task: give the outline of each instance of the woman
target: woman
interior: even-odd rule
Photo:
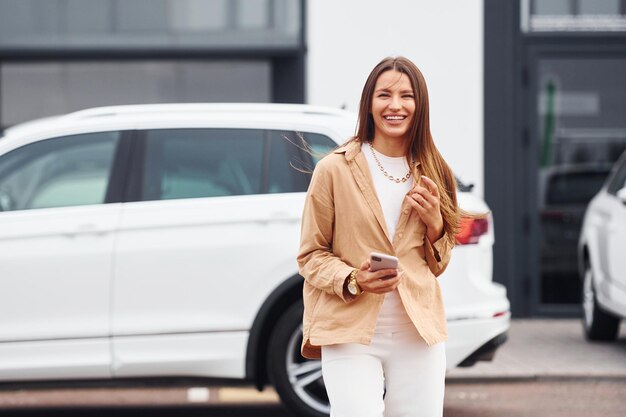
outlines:
[[[303,213],[301,243],[298,259],[301,275],[305,278],[302,356],[322,359],[322,370],[333,417],[349,417],[442,416],[444,395],[446,322],[439,285],[436,278],[447,268],[461,213],[457,206],[455,178],[436,147],[430,134],[428,96],[424,78],[415,65],[405,57],[385,58],[372,70],[365,84],[361,97],[357,135],[320,161],[314,170]],[[370,272],[370,252],[385,253],[399,258],[398,268]]]

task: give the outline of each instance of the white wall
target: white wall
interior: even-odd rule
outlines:
[[[309,104],[326,105],[357,111],[361,90],[370,71],[382,58],[392,55],[404,55],[413,61],[424,74],[429,90],[431,117],[431,128],[436,144],[457,175],[465,182],[475,183],[477,194],[483,195],[483,0],[398,0],[391,2],[371,0],[307,0],[307,95]]]

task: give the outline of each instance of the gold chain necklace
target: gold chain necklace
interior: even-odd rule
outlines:
[[[393,176],[388,174],[387,172],[379,160],[372,145],[368,142],[369,147],[376,162],[378,166],[386,178],[396,183],[403,183],[407,181],[410,177],[411,175],[411,170],[410,167],[408,172],[404,177],[400,178],[396,178]]]

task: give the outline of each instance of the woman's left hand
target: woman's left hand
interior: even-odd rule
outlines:
[[[422,186],[419,181],[409,192],[406,198],[411,205],[417,212],[421,219],[425,224],[427,228],[427,235],[430,242],[434,242],[443,236],[443,220],[440,208],[440,200],[439,191],[436,183],[429,178],[422,175],[421,180]]]

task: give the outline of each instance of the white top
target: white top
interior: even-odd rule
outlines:
[[[413,181],[412,176],[405,182],[396,183],[385,176],[376,162],[368,143],[364,143],[361,150],[365,155],[377,195],[383,212],[388,233],[392,239],[395,234],[401,211],[401,206],[406,195],[412,187]],[[389,332],[402,330],[411,325],[411,321],[402,303],[397,289],[385,295],[385,299],[378,317],[376,332]],[[405,157],[389,157],[374,150],[378,159],[388,174],[396,178],[404,178],[409,171],[409,167]]]

